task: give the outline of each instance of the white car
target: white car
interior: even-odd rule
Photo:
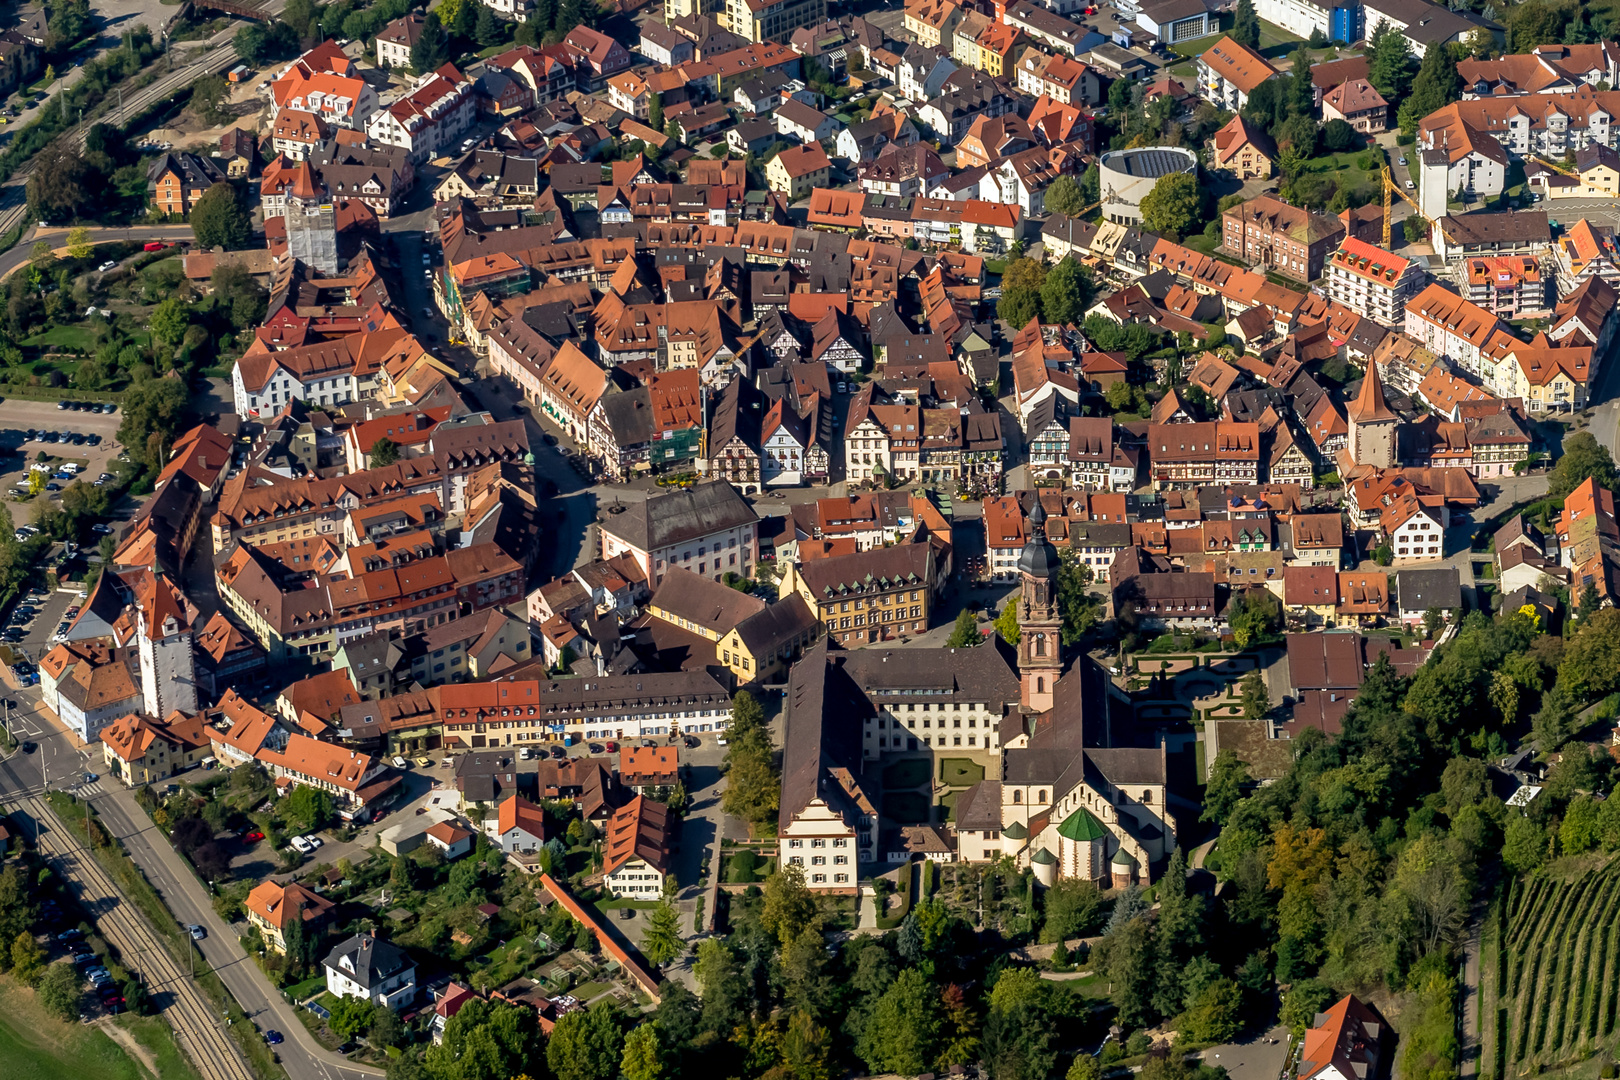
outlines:
[[[404,757],[398,756],[392,758],[392,766],[402,770],[408,768],[408,764]]]
[[[105,262],[98,267],[98,272],[103,273],[117,267],[118,264],[116,260],[110,260]]]
[[[323,845],[322,839],[315,834],[307,834],[301,838],[308,846],[311,852]]]
[[[1405,181],[1405,187],[1407,190],[1411,190],[1415,189],[1415,183],[1409,179]]]
[[[306,855],[310,854],[314,849],[306,839],[300,835],[292,838],[289,842],[289,846],[299,853]]]

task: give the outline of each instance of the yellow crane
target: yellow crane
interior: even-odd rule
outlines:
[[[1382,170],[1383,196],[1383,220],[1382,247],[1387,250],[1391,250],[1391,226],[1392,194],[1397,195],[1408,204],[1432,229],[1434,222],[1423,214],[1417,203],[1394,183],[1390,170],[1386,163]]]

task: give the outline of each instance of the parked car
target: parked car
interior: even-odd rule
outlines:
[[[567,756],[565,748],[558,745],[553,745],[550,749],[550,756],[554,759],[562,759]]]
[[[292,838],[289,842],[289,846],[299,853],[306,855],[310,854],[313,849],[303,837],[299,836]]]
[[[400,756],[396,756],[391,760],[394,767],[402,770],[408,768],[408,763],[404,757]]]
[[[590,743],[587,748],[591,754],[601,754],[605,752],[603,745],[598,743]]]
[[[98,273],[104,273],[112,269],[116,268],[118,264],[117,260],[108,260],[98,267]]]
[[[243,835],[242,840],[246,843],[256,843],[265,839],[265,834],[259,831],[252,831]]]
[[[433,763],[432,758],[424,755],[416,758],[415,762],[419,767],[428,768],[432,767]]]

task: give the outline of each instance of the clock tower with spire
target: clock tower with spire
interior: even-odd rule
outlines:
[[[1047,538],[1045,530],[1046,513],[1037,493],[1029,519],[1030,535],[1018,561],[1022,591],[1016,601],[1021,634],[1018,649],[1018,665],[1021,688],[1021,704],[1027,709],[1042,713],[1052,708],[1054,686],[1062,672],[1061,649],[1061,619],[1057,599],[1058,552]]]

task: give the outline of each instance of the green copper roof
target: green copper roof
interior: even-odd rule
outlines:
[[[1031,858],[1031,863],[1038,865],[1052,865],[1056,864],[1057,860],[1046,848],[1040,848]]]
[[[1059,835],[1074,842],[1087,842],[1099,839],[1107,835],[1107,831],[1101,822],[1086,809],[1081,808],[1064,821],[1059,829]]]
[[[1028,837],[1028,830],[1022,823],[1015,822],[1006,826],[1002,831],[1003,835],[1007,838],[1015,840],[1021,840]]]
[[[1116,853],[1110,863],[1115,866],[1130,867],[1135,867],[1135,860],[1121,848]]]

